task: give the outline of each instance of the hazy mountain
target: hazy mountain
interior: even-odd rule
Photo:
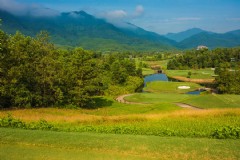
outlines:
[[[203,32],[208,32],[198,28],[193,28],[182,32],[176,33],[169,33],[166,35],[164,36],[166,37],[173,40],[177,42],[179,42],[183,41],[183,40],[195,35],[200,33]]]
[[[18,30],[25,34],[32,36],[37,35],[35,34],[42,30],[46,30],[49,32],[53,42],[58,45],[64,46],[83,47],[84,49],[99,50],[104,51],[115,50],[117,51],[122,50],[150,51],[157,50],[166,50],[173,49],[175,44],[177,43],[155,33],[147,31],[131,24],[125,24],[130,27],[121,28],[109,23],[102,19],[99,19],[83,11],[63,13],[61,15],[53,17],[44,17],[22,16],[15,16],[9,13],[4,11],[0,11],[0,18],[3,22],[2,29],[8,33],[13,34]]]
[[[214,48],[221,47],[233,47],[240,46],[240,30],[235,30],[237,31],[233,31],[222,34],[213,33],[203,32],[200,33],[192,36],[182,41],[177,46],[184,49],[195,48],[199,45],[204,45],[212,49]]]

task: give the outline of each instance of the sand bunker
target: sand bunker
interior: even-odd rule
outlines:
[[[190,86],[179,86],[178,89],[190,89]]]

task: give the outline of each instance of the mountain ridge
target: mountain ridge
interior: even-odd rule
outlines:
[[[138,27],[134,30],[122,29],[117,27],[103,19],[97,18],[83,11],[66,12],[62,13],[58,16],[52,17],[41,17],[19,16],[15,16],[9,13],[4,11],[0,11],[0,18],[3,19],[3,23],[2,27],[4,31],[13,34],[18,30],[28,35],[33,36],[37,33],[42,30],[46,30],[51,34],[52,40],[55,44],[75,47],[77,46],[81,47],[85,49],[94,50],[99,50],[106,51],[110,50],[115,51],[129,50],[142,51],[151,51],[170,50],[174,49],[175,42],[155,33],[150,32]]]
[[[234,30],[236,31],[225,32],[227,33],[222,33],[202,32],[192,36],[178,43],[178,47],[184,49],[196,48],[197,46],[202,45],[206,46],[211,49],[212,49],[220,47],[228,47],[226,48],[232,47],[236,47],[240,46],[240,30]]]
[[[204,30],[203,30],[199,28],[192,28],[190,29],[176,33],[169,33],[164,36],[166,37],[173,40],[177,42],[179,42],[183,41],[183,40],[188,38],[199,33],[204,32],[209,32]]]
[[[50,33],[51,41],[58,46],[68,48],[77,47],[81,47],[88,50],[103,51],[145,51],[160,51],[182,49],[188,49],[195,48],[200,45],[204,45],[212,49],[219,47],[233,47],[240,46],[240,30],[230,31],[223,34],[206,31],[199,28],[194,28],[178,33],[170,33],[164,36],[151,31],[147,31],[142,28],[130,23],[125,23],[123,28],[108,22],[106,20],[98,18],[83,11],[63,12],[57,16],[49,17],[36,17],[28,15],[22,16],[16,16],[0,9],[0,17],[3,21],[0,27],[7,33],[13,34],[18,30],[24,34],[31,36],[34,36],[42,30],[46,30]]]

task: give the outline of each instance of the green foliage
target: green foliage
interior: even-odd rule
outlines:
[[[27,129],[42,130],[56,130],[56,128],[54,127],[55,126],[49,123],[45,120],[42,119],[37,122],[28,124],[27,127]]]
[[[0,44],[1,42],[0,57],[0,108],[4,108],[15,107],[20,108],[39,107],[60,106],[89,107],[93,104],[92,97],[98,95],[103,95],[108,88],[119,86],[120,90],[126,90],[118,93],[133,92],[141,86],[142,78],[141,70],[136,69],[135,61],[128,58],[124,55],[112,54],[114,55],[103,55],[84,50],[80,48],[65,50],[59,50],[55,48],[53,44],[49,43],[49,36],[45,31],[41,32],[34,38],[28,37],[18,32],[15,35],[9,36],[0,30]],[[125,89],[123,88],[129,86]]]
[[[230,71],[226,69],[221,70],[221,68],[218,74],[220,75],[216,78],[216,82],[217,88],[218,89],[220,93],[236,94],[240,94],[240,71],[238,70]]]
[[[214,130],[212,128],[217,122],[209,122],[214,119],[209,118],[205,118],[205,120],[197,119],[197,125],[193,126],[192,125],[194,122],[196,125],[196,118],[191,117],[187,118],[180,117],[180,119],[176,118],[177,119],[164,119],[159,121],[153,122],[149,122],[145,120],[147,119],[141,118],[135,118],[117,121],[112,125],[106,121],[102,121],[100,124],[78,124],[77,126],[67,125],[62,125],[50,123],[45,120],[41,120],[37,122],[29,122],[27,123],[20,120],[14,118],[10,115],[7,116],[0,119],[0,127],[21,128],[25,129],[38,130],[46,130],[78,132],[86,132],[118,134],[143,135],[166,136],[194,137],[204,137],[222,139],[240,139],[240,128],[235,126],[220,127]],[[219,118],[219,120],[215,119],[214,121],[217,121],[223,123]],[[102,122],[107,123],[105,126]],[[218,126],[222,124],[217,125]]]
[[[190,78],[192,74],[189,70],[187,78]]]
[[[6,117],[0,118],[0,127],[5,127],[20,128],[27,128],[26,125],[27,124],[18,119],[13,118],[10,114]]]
[[[221,139],[239,139],[240,137],[240,127],[226,126],[224,127],[222,127],[217,129],[212,133],[212,137],[214,138]]]
[[[131,93],[138,92],[142,90],[144,81],[142,80],[144,79],[134,76],[129,76],[124,84],[125,85],[109,85],[108,89],[105,92],[106,95],[113,96],[121,95]]]
[[[176,70],[180,69],[181,70],[192,69],[211,68],[215,68],[220,66],[220,64],[228,62],[229,63],[231,62],[231,58],[233,58],[237,60],[240,59],[239,55],[240,49],[238,48],[222,48],[224,49],[217,48],[219,49],[211,50],[190,50],[181,55],[176,55],[173,59],[169,61],[167,67],[169,70],[174,69],[172,70]]]
[[[35,122],[27,123],[13,117],[10,114],[6,117],[0,118],[0,127],[4,127],[19,128],[26,129],[43,130],[55,130],[57,129],[53,125],[49,123],[45,120],[40,120],[37,122]]]

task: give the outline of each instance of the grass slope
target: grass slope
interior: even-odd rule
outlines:
[[[98,159],[126,159],[135,160],[145,159],[143,160],[152,159],[194,159],[198,160],[206,159],[210,160],[211,159],[240,159],[240,140],[221,140],[198,138],[183,138],[173,137],[169,138],[152,136],[113,135],[109,134],[77,133],[54,132],[46,131],[37,131],[14,129],[10,129],[0,128],[0,154],[1,160],[18,159],[18,160],[39,159],[55,160],[68,159],[87,159],[91,160]]]

